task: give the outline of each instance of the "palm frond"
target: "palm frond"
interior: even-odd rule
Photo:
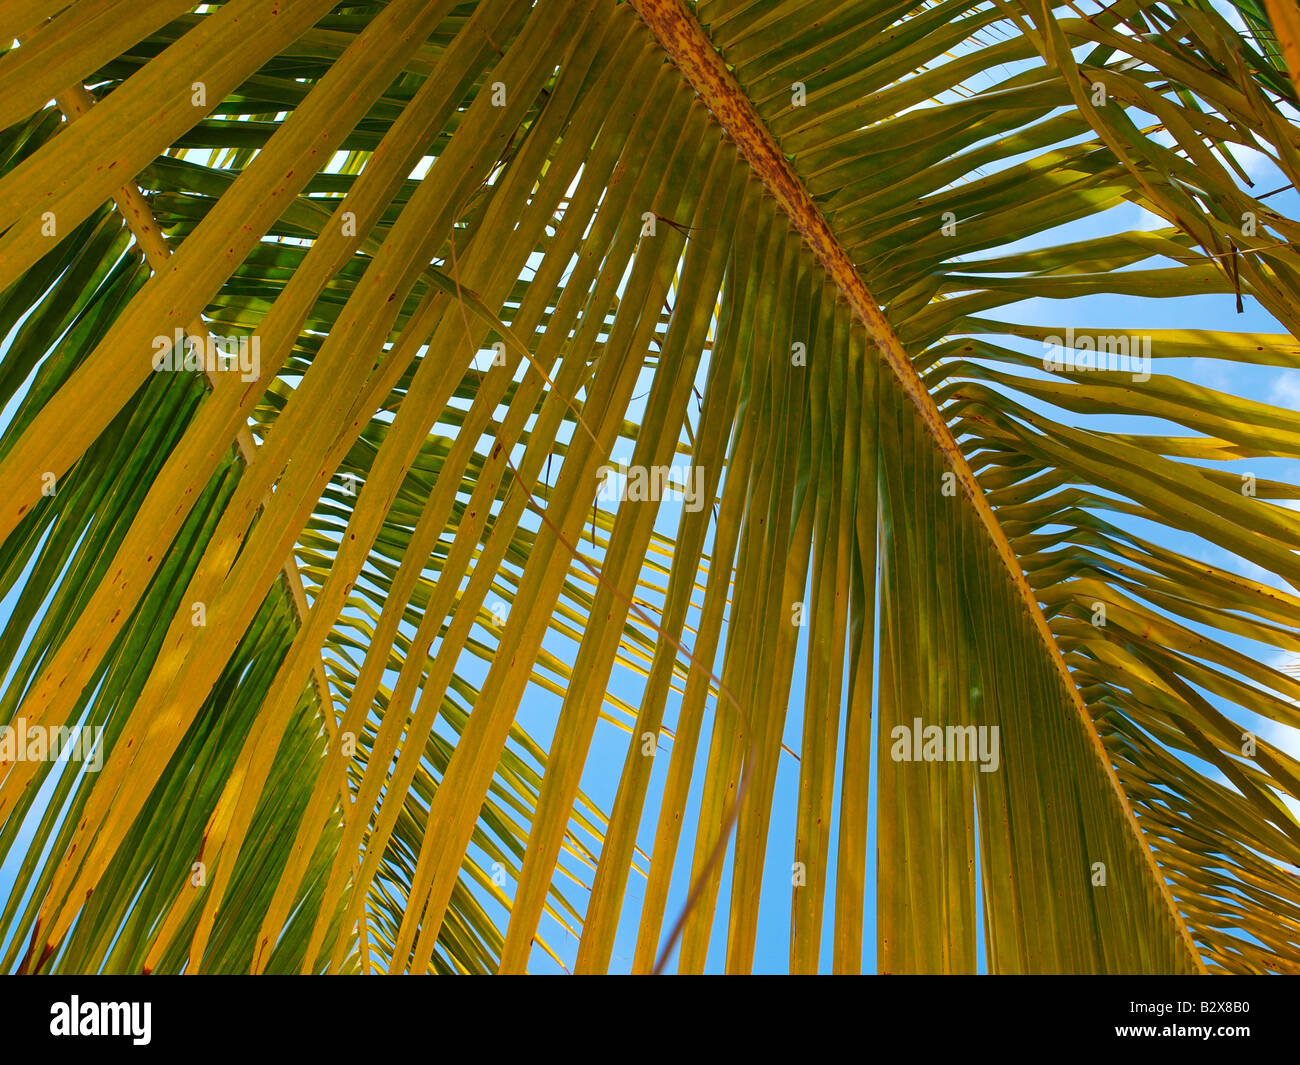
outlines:
[[[1270,3],[1029,4],[1014,0],[481,1],[123,3],[0,4],[0,160],[0,596],[0,719],[16,729],[102,729],[102,769],[0,750],[3,966],[24,971],[457,972],[761,967],[774,897],[790,929],[790,970],[856,972],[873,956],[885,971],[1294,972],[1300,956],[1300,766],[1277,738],[1299,725],[1300,684],[1277,657],[1297,653],[1300,419],[1226,375],[1188,379],[1186,359],[1254,374],[1300,367],[1296,223],[1266,189],[1300,171],[1292,32]],[[670,474],[647,498],[600,489],[620,464]],[[921,752],[930,728],[997,759],[932,760]],[[1225,328],[1201,331],[1176,321],[1188,296],[1222,309]],[[1226,327],[1249,300],[1278,324],[1274,333]],[[230,339],[245,362],[190,360]]]

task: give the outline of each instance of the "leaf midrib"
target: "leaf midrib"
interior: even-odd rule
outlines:
[[[1160,892],[1186,950],[1198,972],[1207,970],[1130,804],[1018,558],[947,423],[913,365],[898,336],[804,184],[700,23],[678,0],[630,0],[633,7],[703,103],[739,149],[757,177],[811,249],[888,364],[902,390],[915,407],[931,437],[948,462],[958,484],[974,508],[1063,685],[1139,847],[1152,880]]]

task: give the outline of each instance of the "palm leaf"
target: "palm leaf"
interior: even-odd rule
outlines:
[[[160,5],[0,3],[0,147],[0,590],[6,598],[0,718],[15,728],[102,728],[102,769],[0,751],[1,951],[22,971],[492,971],[766,967],[772,928],[789,921],[791,971],[870,967],[891,971],[1291,972],[1300,961],[1300,766],[1276,740],[1296,725],[1300,682],[1278,665],[1297,650],[1296,412],[1246,392],[1186,379],[1180,359],[1296,370],[1297,224],[1251,182],[1258,159],[1295,187],[1299,163],[1290,16],[1243,0],[1226,15],[1212,4],[1126,1],[1092,10],[1011,1],[611,0]],[[1276,333],[1090,323],[1079,335],[1146,339],[1150,373],[1044,365],[1043,345],[1070,348],[1090,296],[1151,311],[1188,296],[1267,312]],[[154,371],[159,339],[242,337],[258,364]],[[677,472],[687,505],[599,491],[617,462]],[[973,745],[997,736],[996,761],[912,759],[915,725]],[[1134,204],[1164,224],[1131,232]],[[1023,301],[1057,302],[1046,326]]]

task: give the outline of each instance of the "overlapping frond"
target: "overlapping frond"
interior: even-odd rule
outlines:
[[[862,967],[874,875],[879,966],[894,970],[1103,971],[1290,970],[1300,957],[1300,766],[1262,727],[1296,727],[1300,684],[1267,654],[1298,651],[1294,498],[1300,427],[1294,410],[1185,380],[1174,359],[1296,369],[1296,223],[1251,182],[1250,160],[1297,181],[1296,96],[1266,10],[1242,2],[1243,36],[1214,4],[1126,1],[1093,10],[1012,0],[707,0],[697,3],[234,0],[219,5],[0,4],[0,169],[0,592],[6,596],[0,720],[29,729],[102,726],[102,768],[0,752],[3,965],[33,971],[517,971],[535,965],[650,971],[669,947],[683,971],[754,968],[775,863],[789,889],[790,969]],[[1107,294],[1159,309],[1169,297],[1258,302],[1288,333],[1204,331],[1082,319],[1074,309]],[[913,723],[1000,738],[999,766],[892,758],[890,736]],[[1098,352],[1097,338],[1124,338],[1150,365],[1044,367],[1043,350]],[[653,492],[603,491],[622,471],[668,471]],[[1165,221],[1154,231],[1108,221],[1129,204]],[[1059,326],[1023,315],[1024,300],[1060,301]],[[1052,232],[1100,218],[1101,237]]]

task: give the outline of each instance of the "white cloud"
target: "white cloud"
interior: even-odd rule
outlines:
[[[1283,371],[1278,376],[1272,386],[1271,400],[1275,405],[1300,410],[1300,373],[1293,371]]]

